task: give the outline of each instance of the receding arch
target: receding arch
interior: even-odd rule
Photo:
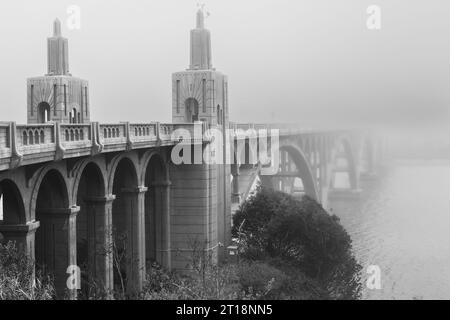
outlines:
[[[289,178],[289,184],[291,182],[293,190],[295,179],[297,177],[301,179],[305,194],[316,201],[320,202],[319,193],[317,187],[317,183],[308,160],[302,150],[293,145],[281,145],[279,154],[280,156],[280,166],[281,164],[281,158],[284,152],[289,159],[288,160],[293,162],[295,166],[296,171],[294,176],[284,177],[279,178]],[[277,186],[272,186],[277,189]],[[277,179],[277,176],[273,177]],[[262,179],[263,181],[266,179]]]
[[[330,180],[328,184],[332,189],[335,188],[335,184],[336,172],[341,173],[345,173],[348,178],[348,188],[352,190],[358,190],[358,172],[352,145],[348,136],[341,136],[336,141],[336,154],[332,160],[333,170],[330,176]]]

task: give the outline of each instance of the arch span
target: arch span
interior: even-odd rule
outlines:
[[[66,282],[67,276],[66,271],[69,265],[76,265],[76,245],[75,241],[76,215],[77,211],[76,208],[69,208],[69,199],[67,186],[63,177],[59,171],[55,169],[51,169],[45,173],[39,185],[36,203],[36,219],[40,222],[40,226],[36,232],[35,253],[37,266],[47,273],[53,276],[56,290],[58,295],[63,295],[66,288]]]
[[[301,149],[292,145],[285,145],[280,147],[280,153],[284,151],[290,156],[290,158],[294,163],[299,175],[299,177],[302,181],[304,189],[305,194],[311,198],[315,200],[320,202],[319,194],[317,186],[317,182],[307,158]]]
[[[11,180],[5,179],[0,182],[0,198],[2,202],[2,216],[0,220],[0,225],[13,225],[24,224],[26,221],[25,208],[22,195],[16,184]]]
[[[339,137],[335,143],[335,147],[334,156],[331,161],[332,165],[332,171],[326,184],[332,188],[334,187],[333,183],[334,179],[334,170],[340,169],[339,157],[343,155],[346,161],[345,168],[348,175],[349,188],[352,190],[357,190],[359,186],[358,180],[359,180],[358,174],[358,170],[355,156],[354,151],[350,138],[346,136]],[[340,155],[339,148],[342,152],[344,153]]]
[[[168,173],[168,169],[162,157],[159,154],[155,153],[150,155],[146,164],[144,172],[145,172],[144,182],[148,190],[145,195],[145,236],[146,258],[147,262],[157,262],[162,265],[170,268],[170,258],[169,254],[170,244],[170,223],[168,191],[169,184]]]
[[[89,292],[89,286],[94,283],[110,285],[104,280],[105,267],[105,255],[109,256],[108,247],[110,236],[110,231],[108,227],[107,214],[105,206],[107,200],[105,197],[105,181],[101,170],[97,164],[93,162],[89,162],[84,167],[81,173],[79,182],[75,191],[76,202],[80,209],[77,218],[76,229],[77,251],[77,263],[81,270],[81,290],[82,296],[88,296]]]
[[[141,214],[140,206],[142,206],[143,196],[145,189],[139,187],[138,180],[137,170],[132,160],[128,157],[122,157],[117,163],[111,176],[113,177],[112,188],[112,192],[116,197],[112,205],[112,227],[114,248],[113,257],[117,264],[113,272],[114,286],[119,290],[125,290],[130,293],[136,291],[140,291],[142,284],[142,280],[145,274],[145,253],[143,249],[144,243],[144,218]]]

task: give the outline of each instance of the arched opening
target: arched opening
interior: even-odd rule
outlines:
[[[16,225],[21,224],[25,222],[25,213],[23,201],[21,194],[15,183],[10,180],[4,180],[0,182],[0,225]]]
[[[262,177],[262,181],[263,185],[268,185],[277,190],[296,196],[300,198],[305,195],[319,202],[319,194],[317,188],[317,179],[315,179],[314,175],[306,158],[302,151],[292,146],[280,147],[279,155],[280,159],[279,164],[279,169],[277,174],[273,176],[266,176]]]
[[[151,158],[147,166],[145,178],[145,184],[148,188],[145,197],[145,233],[146,255],[147,263],[156,262],[161,265],[167,266],[168,233],[167,228],[169,223],[167,213],[165,210],[167,204],[166,193],[167,182],[166,169],[162,159],[156,155]]]
[[[350,144],[347,139],[342,139],[338,144],[334,161],[333,171],[332,172],[330,182],[330,189],[344,190],[353,189],[357,189],[357,177],[353,154]]]
[[[37,267],[41,269],[44,273],[54,276],[54,283],[59,296],[65,293],[67,276],[66,271],[69,266],[76,263],[76,248],[74,244],[76,213],[69,210],[68,194],[64,180],[58,171],[53,169],[46,173],[39,187],[36,203],[36,220],[40,221],[40,226],[36,232],[35,254]]]
[[[114,286],[118,291],[128,290],[132,284],[133,273],[137,262],[133,258],[136,252],[139,248],[135,247],[139,245],[134,241],[135,225],[133,222],[133,215],[137,209],[138,202],[135,197],[136,189],[138,186],[136,170],[130,159],[124,157],[118,164],[114,174],[113,189],[113,194],[117,197],[112,205],[113,245],[114,250],[113,252],[114,270],[113,274]]]
[[[101,205],[105,195],[105,186],[102,174],[97,165],[93,163],[89,163],[84,169],[77,190],[77,205],[81,207],[77,217],[76,231],[77,247],[77,263],[80,268],[81,274],[81,283],[82,297],[89,297],[89,289],[94,285],[100,284],[103,279],[97,279],[97,268],[96,263],[110,248],[102,247],[103,241],[101,241],[108,231],[102,219],[103,214]]]
[[[186,121],[187,123],[191,123],[199,120],[199,105],[198,101],[194,98],[188,98],[185,102],[186,117]]]
[[[69,123],[76,124],[77,122],[77,118],[79,113],[78,113],[76,108],[73,108],[72,111],[69,112]]]
[[[50,105],[46,102],[40,102],[38,106],[38,123],[45,123],[50,121]]]

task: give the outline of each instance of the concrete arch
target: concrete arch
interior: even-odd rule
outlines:
[[[81,172],[77,186],[73,193],[74,201],[80,209],[76,218],[76,232],[77,264],[81,272],[81,288],[80,295],[83,297],[89,297],[89,285],[95,281],[99,284],[103,284],[107,287],[110,286],[107,275],[110,243],[110,230],[108,222],[108,199],[112,198],[106,196],[106,180],[102,171],[96,162],[92,161],[88,161],[79,171]]]
[[[303,183],[306,195],[319,202],[320,202],[320,198],[316,180],[310,165],[309,161],[305,154],[301,149],[296,146],[292,144],[280,144],[280,151],[286,151],[290,156],[292,160],[295,164]]]
[[[107,186],[108,194],[113,194],[113,188],[115,176],[117,172],[117,168],[120,162],[124,160],[130,161],[133,169],[133,173],[134,173],[132,178],[134,178],[136,182],[136,188],[142,180],[140,180],[139,169],[140,169],[138,157],[136,152],[130,152],[115,156],[111,161],[110,165],[107,172],[108,177],[107,182],[108,180]]]
[[[40,168],[30,180],[30,184],[33,186],[32,188],[30,205],[30,209],[31,221],[35,219],[36,210],[36,206],[39,190],[42,182],[44,178],[48,172],[53,170],[57,172],[62,180],[63,184],[64,191],[66,191],[67,195],[67,209],[74,204],[70,203],[71,195],[71,191],[69,187],[69,182],[62,170],[65,169],[65,163],[62,167],[61,163],[52,163],[44,167]]]
[[[8,179],[2,179],[0,182],[0,197],[3,201],[3,221],[0,223],[6,225],[15,225],[27,223],[26,222],[27,219],[25,211],[25,206],[21,192],[19,188],[16,183],[12,180]]]
[[[35,204],[36,208],[36,219],[39,221],[40,225],[36,232],[35,241],[35,247],[36,263],[44,272],[54,276],[54,281],[56,290],[58,296],[62,296],[66,288],[66,272],[68,265],[76,265],[76,245],[73,241],[75,234],[74,232],[76,220],[76,208],[69,208],[69,193],[66,181],[59,170],[52,168],[43,174],[39,184],[38,192]]]
[[[145,255],[147,263],[157,262],[167,268],[171,268],[170,253],[170,211],[169,190],[170,186],[168,166],[163,156],[157,152],[149,152],[144,158],[142,172],[142,182],[148,189],[145,194],[144,204],[145,212]]]
[[[39,203],[39,199],[40,201],[47,200],[50,202],[49,205],[56,206],[59,208],[69,208],[70,204],[69,188],[66,180],[59,170],[53,168],[46,171],[42,178],[40,182],[36,199],[36,210],[39,204],[44,205],[43,203]],[[43,196],[42,192],[44,192],[47,191],[48,198],[40,198]],[[47,188],[49,190],[44,190],[43,188]]]
[[[156,157],[160,159],[162,166],[164,178],[165,181],[170,181],[170,178],[169,167],[167,163],[167,157],[162,153],[156,150],[151,150],[149,151],[148,151],[142,155],[141,160],[141,166],[139,170],[139,181],[141,185],[145,185],[145,180],[147,173],[148,167],[151,161]]]
[[[96,166],[101,174],[103,181],[103,185],[104,189],[102,190],[104,195],[108,194],[108,179],[105,161],[104,162],[104,157],[93,157],[95,158],[84,159],[78,162],[77,163],[74,168],[71,172],[71,176],[73,176],[72,186],[71,191],[72,189],[71,196],[72,194],[71,203],[77,203],[78,188],[83,174],[86,167],[92,164]]]
[[[115,286],[124,289],[128,292],[139,292],[142,287],[143,279],[145,275],[145,223],[143,211],[143,201],[146,188],[139,186],[139,181],[137,161],[137,154],[133,152],[115,158],[111,167],[110,177],[109,193],[115,195],[115,199],[112,204],[111,216],[112,226],[112,231],[115,250],[112,254],[115,261],[119,257],[124,257],[114,269],[112,278]]]
[[[343,144],[345,156],[347,161],[348,171],[349,182],[351,190],[357,190],[359,186],[359,182],[358,169],[354,152],[354,149],[349,136],[345,135],[340,136],[335,140],[334,145],[336,148]],[[336,163],[336,153],[333,159],[330,159],[333,167]],[[329,179],[327,182],[328,187],[331,183],[333,174],[330,174]]]

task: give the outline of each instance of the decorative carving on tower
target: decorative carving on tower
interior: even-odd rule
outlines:
[[[173,99],[172,104],[172,121],[175,123],[189,123],[197,121],[203,121],[211,124],[224,125],[228,125],[228,83],[227,76],[215,70],[212,66],[211,41],[210,31],[205,28],[205,16],[202,8],[197,12],[196,19],[196,28],[190,31],[190,64],[188,69],[184,71],[174,73],[172,76]]]
[[[90,123],[89,88],[87,81],[79,78],[73,77],[69,72],[69,63],[68,40],[61,35],[61,23],[57,18],[53,25],[53,36],[47,39],[47,74],[44,76],[31,78],[27,79],[27,119],[30,124],[51,122],[72,123]]]

